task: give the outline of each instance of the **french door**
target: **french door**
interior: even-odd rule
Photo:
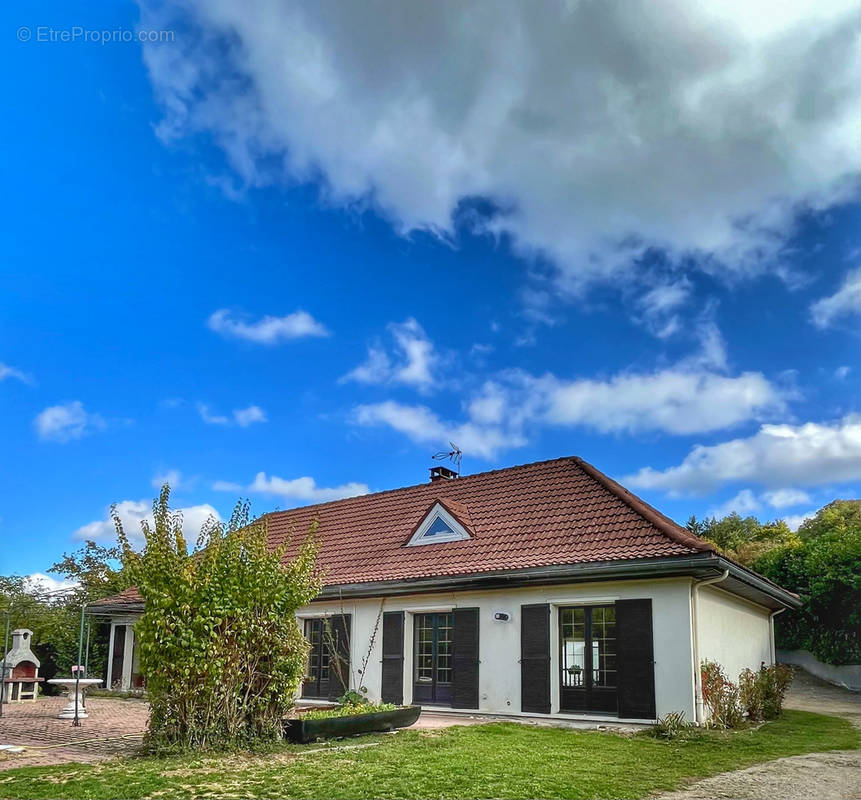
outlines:
[[[616,610],[614,605],[598,606],[564,607],[559,609],[560,665],[560,707],[561,711],[618,713],[616,647]]]
[[[413,703],[450,705],[452,701],[452,649],[453,613],[429,613],[416,615],[414,619],[414,676]]]
[[[302,697],[325,698],[330,695],[330,650],[324,634],[324,619],[306,619],[304,623],[304,633],[309,646],[308,664],[306,676],[302,686]]]

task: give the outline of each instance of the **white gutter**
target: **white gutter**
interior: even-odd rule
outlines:
[[[775,634],[774,619],[777,615],[787,611],[785,607],[771,612],[769,616],[770,652],[772,665],[776,664],[776,655]]]
[[[695,722],[698,726],[704,722],[704,706],[702,694],[701,668],[699,654],[698,621],[698,591],[701,586],[713,585],[726,580],[729,575],[729,569],[725,569],[720,576],[691,583],[691,638],[693,665],[694,687]]]

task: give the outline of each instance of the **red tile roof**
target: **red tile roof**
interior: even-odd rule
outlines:
[[[290,540],[286,558],[293,555],[315,519],[319,522],[319,562],[326,586],[473,574],[535,567],[687,555],[714,550],[713,545],[700,540],[581,459],[566,457],[267,514],[269,540],[274,547]],[[468,540],[409,547],[404,546],[435,502],[440,501],[472,535]],[[141,600],[133,588],[116,597],[99,602],[106,606]]]
[[[319,561],[326,585],[401,580],[556,565],[673,556],[713,550],[712,546],[694,536],[579,458],[561,458],[300,508],[266,515],[271,543],[280,544],[292,536],[289,558],[315,519],[319,521]],[[433,504],[438,501],[451,511],[473,536],[467,540],[410,547],[404,546]]]

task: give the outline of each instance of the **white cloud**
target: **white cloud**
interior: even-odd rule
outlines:
[[[143,501],[125,500],[116,504],[118,513],[123,525],[125,533],[134,544],[142,544],[141,521],[145,519],[152,525],[151,502]],[[174,509],[183,515],[182,531],[187,541],[194,543],[204,523],[211,518],[220,521],[221,517],[215,508],[208,504],[202,504]],[[113,542],[117,538],[113,521],[107,513],[103,519],[93,521],[82,526],[74,532],[74,538],[101,542]]]
[[[79,582],[65,579],[58,579],[44,573],[36,572],[25,577],[24,584],[25,590],[32,593],[63,593],[78,588]]]
[[[501,450],[526,445],[526,440],[523,434],[514,429],[507,430],[497,426],[477,424],[471,421],[463,423],[452,423],[441,420],[432,410],[422,405],[407,405],[391,401],[362,405],[356,407],[354,416],[356,423],[365,426],[386,426],[405,435],[417,443],[432,445],[437,449],[452,440],[467,454],[483,458],[491,458]]]
[[[243,490],[243,486],[239,483],[221,480],[216,480],[212,485],[212,491],[239,493]]]
[[[236,3],[231,0],[192,0],[182,4],[144,3],[142,27],[183,27],[175,46],[144,45],[144,59],[165,115],[157,130],[165,143],[203,131],[213,135],[246,185],[319,181],[325,201],[337,205],[370,204],[380,209],[400,232],[421,229],[453,237],[456,212],[464,198],[489,198],[499,209],[492,219],[475,212],[465,217],[476,230],[509,235],[520,253],[543,254],[561,266],[567,286],[619,274],[650,248],[660,248],[678,265],[693,263],[706,270],[752,273],[774,267],[800,211],[824,208],[854,195],[861,162],[861,49],[858,0],[800,0],[774,10],[741,1],[597,3],[440,2],[422,5],[382,0],[370,15],[361,3]]]
[[[305,476],[293,479],[285,479],[275,476],[267,477],[264,472],[259,472],[248,490],[252,492],[275,495],[291,500],[297,500],[308,501],[312,503],[326,502],[369,493],[369,487],[363,483],[352,482],[334,487],[319,487],[313,478]]]
[[[784,410],[784,394],[760,373],[750,372],[735,376],[720,373],[727,365],[722,339],[716,327],[706,323],[700,327],[701,350],[672,366],[649,372],[624,372],[605,378],[562,379],[550,373],[537,376],[522,370],[508,370],[496,374],[463,402],[467,420],[460,422],[445,421],[425,405],[407,405],[392,401],[357,406],[353,419],[362,426],[388,426],[418,443],[442,445],[451,440],[469,454],[491,459],[501,450],[522,446],[527,443],[527,429],[531,426],[558,427],[580,427],[604,433],[638,433],[655,431],[678,435],[716,431]]]
[[[183,484],[181,473],[177,470],[173,469],[158,473],[152,478],[151,485],[156,489],[160,489],[166,482],[170,487],[173,491],[177,489]]]
[[[808,493],[799,489],[785,488],[764,492],[757,495],[750,488],[740,490],[734,497],[708,512],[708,516],[722,518],[734,512],[744,516],[757,513],[762,510],[764,506],[769,506],[774,509],[790,508],[811,503],[812,499]]]
[[[831,325],[835,319],[848,315],[861,313],[861,269],[856,269],[848,273],[839,289],[832,295],[822,298],[811,305],[811,316],[814,324],[821,328],[825,328]]]
[[[10,366],[0,361],[0,382],[1,382],[7,379],[15,379],[28,384],[32,382],[31,376],[16,368]]]
[[[803,490],[790,488],[784,488],[766,492],[762,495],[763,499],[772,507],[778,509],[796,507],[801,505],[810,504],[812,500],[809,494]]]
[[[798,425],[762,425],[758,433],[746,438],[740,438],[709,446],[696,445],[679,465],[662,470],[646,468],[622,480],[625,484],[636,488],[665,490],[671,492],[705,492],[731,482],[746,482],[778,487],[790,485],[811,486],[861,479],[861,415],[849,415],[834,423],[809,423]]]
[[[650,331],[659,338],[668,338],[681,330],[682,323],[677,311],[688,302],[692,291],[691,283],[683,277],[674,281],[670,281],[656,285],[651,288],[638,298],[636,304],[640,313],[641,320]]]
[[[834,373],[834,377],[839,380],[843,380],[848,377],[851,371],[851,367],[843,365],[835,369]]]
[[[236,338],[267,345],[273,345],[288,340],[307,337],[324,337],[330,334],[323,324],[317,321],[307,312],[300,310],[281,317],[265,316],[253,323],[234,317],[228,309],[219,309],[210,316],[207,324],[210,329],[226,337]]]
[[[794,515],[789,515],[782,518],[792,532],[796,532],[803,522],[815,516],[817,510],[811,510],[805,513]]]
[[[197,403],[197,409],[201,418],[206,424],[215,425],[223,425],[225,426],[230,424],[230,418],[226,416],[217,414],[212,412],[207,404]]]
[[[94,431],[105,427],[105,423],[101,415],[87,412],[80,401],[74,401],[69,403],[48,407],[37,415],[34,421],[35,428],[40,439],[61,442],[67,442],[71,440],[80,438]]]
[[[762,507],[761,503],[750,489],[744,489],[727,501],[719,506],[712,509],[708,512],[707,516],[720,519],[733,513],[737,513],[742,516],[747,516],[760,510]]]
[[[262,423],[268,421],[265,412],[259,407],[255,405],[251,405],[243,409],[238,409],[233,411],[233,415],[236,422],[240,427],[247,427],[255,423]]]
[[[414,318],[408,318],[404,323],[389,323],[388,329],[394,341],[395,354],[389,355],[382,347],[375,346],[369,347],[366,361],[355,368],[341,378],[341,382],[352,381],[368,384],[384,384],[388,383],[409,385],[424,391],[432,388],[435,378],[435,371],[440,361],[433,344],[419,323]]]
[[[205,424],[224,426],[235,424],[244,428],[256,423],[263,423],[269,421],[263,409],[254,404],[242,409],[234,409],[229,417],[213,412],[207,404],[197,403],[197,409],[200,416]]]

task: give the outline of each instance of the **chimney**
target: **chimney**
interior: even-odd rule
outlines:
[[[432,483],[444,480],[449,480],[457,478],[458,474],[453,470],[444,466],[435,466],[430,469],[430,480]]]

